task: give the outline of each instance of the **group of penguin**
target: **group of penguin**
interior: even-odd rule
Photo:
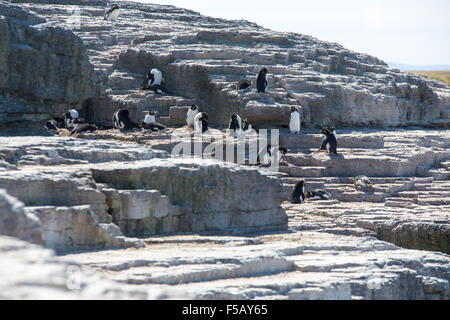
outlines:
[[[98,129],[96,125],[92,124],[85,123],[79,116],[78,111],[74,109],[70,109],[62,115],[54,117],[46,122],[45,127],[48,130],[55,130],[60,134],[60,129],[64,128],[70,131],[71,135],[83,132],[93,132]]]
[[[95,125],[86,123],[81,120],[78,113],[75,109],[70,109],[61,116],[54,117],[46,123],[46,128],[50,130],[55,130],[59,132],[59,129],[64,128],[68,129],[72,135],[77,133],[86,132],[92,132],[98,129]],[[114,113],[112,121],[114,129],[125,130],[131,130],[135,128],[149,129],[153,131],[165,130],[165,126],[155,121],[155,112],[149,111],[140,125],[131,121],[128,109],[121,108]],[[304,203],[306,199],[315,200],[327,200],[331,198],[330,194],[326,191],[321,189],[305,192],[305,180],[300,180],[296,184],[291,195],[291,204]],[[208,115],[204,112],[200,112],[196,105],[191,105],[186,116],[186,123],[188,127],[193,128],[195,133],[205,133],[208,129]],[[140,90],[151,90],[158,94],[162,94],[162,86],[165,81],[160,70],[156,69],[151,69],[146,75]],[[233,112],[228,127],[229,131],[236,139],[244,136],[252,131],[252,127],[247,119],[242,120],[240,116]],[[327,150],[329,154],[337,154],[337,133],[334,127],[322,128],[321,133],[324,137],[319,150]],[[258,156],[258,164],[267,164],[274,161],[280,161],[282,156],[289,150],[283,147],[274,148],[269,144],[263,154]],[[301,127],[300,114],[298,108],[291,107],[290,114],[289,129],[292,134],[299,134]],[[268,86],[268,81],[267,76],[268,72],[268,68],[262,68],[258,73],[256,79],[256,89],[258,93],[265,92]],[[104,14],[104,20],[114,20],[120,15],[120,7],[114,3]],[[355,187],[366,188],[372,183],[364,176],[359,176],[353,179]],[[246,90],[252,86],[252,80],[242,79],[237,84],[236,88],[238,91],[242,90]]]

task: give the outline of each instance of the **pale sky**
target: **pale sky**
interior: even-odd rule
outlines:
[[[284,0],[228,0],[224,1],[210,0],[137,0],[142,2],[166,4],[191,9],[205,15],[228,19],[243,19],[255,22],[264,27],[279,31],[296,32],[313,36],[319,39],[338,43],[349,49],[377,56],[387,62],[393,62],[416,65],[434,65],[441,64],[450,65],[450,0],[444,0],[307,0],[292,1]]]

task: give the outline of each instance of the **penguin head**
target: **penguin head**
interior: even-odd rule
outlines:
[[[207,113],[203,112],[202,111],[202,115],[200,119],[203,120],[207,121],[208,120],[208,116]]]
[[[331,132],[328,131],[328,129],[324,128],[323,128],[320,132],[321,134],[326,135]]]
[[[315,195],[311,192],[307,192],[306,195],[307,198],[311,198]]]
[[[242,123],[243,129],[244,130],[248,130],[250,126],[250,122],[246,119],[248,118],[245,118]]]
[[[235,113],[234,112],[231,116],[231,120],[237,120],[237,114]]]
[[[190,109],[194,111],[199,109],[198,108],[197,106],[193,104],[194,105],[191,105]]]
[[[301,188],[305,185],[305,181],[304,180],[300,180],[296,183],[295,188]]]
[[[290,113],[297,112],[298,112],[298,110],[295,106],[291,106]]]
[[[267,67],[266,69],[265,67],[261,69],[259,73],[262,75],[266,75],[268,72]]]
[[[334,127],[330,126],[332,127],[327,127],[327,130],[332,133],[333,132],[335,131],[335,127]]]
[[[289,150],[285,147],[279,147],[279,150],[282,155],[285,155],[288,151]]]

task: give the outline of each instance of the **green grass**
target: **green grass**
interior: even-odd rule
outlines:
[[[450,86],[450,70],[445,70],[447,71],[408,71],[415,74],[416,74],[425,76],[435,80],[441,81]]]

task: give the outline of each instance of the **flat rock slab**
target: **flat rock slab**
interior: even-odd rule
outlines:
[[[67,255],[62,259],[76,261],[101,273],[107,274],[118,282],[137,284],[148,289],[157,284],[170,284],[200,299],[425,299],[448,299],[450,274],[448,268],[450,259],[447,255],[422,251],[402,249],[388,243],[368,237],[339,236],[326,233],[308,232],[289,232],[287,233],[275,233],[254,237],[263,243],[243,245],[240,241],[223,243],[199,242],[191,243],[193,236],[178,236],[179,242],[151,243],[144,249],[131,251],[110,251]],[[403,290],[403,286],[408,286],[409,290]]]
[[[72,261],[65,261],[54,255],[54,251],[10,237],[0,236],[0,271],[2,278],[0,285],[0,299],[16,299],[45,300],[52,299],[61,300],[72,299],[168,299],[189,299],[188,295],[175,289],[156,287],[149,289],[118,283],[110,280],[100,274],[88,271],[81,265]]]

